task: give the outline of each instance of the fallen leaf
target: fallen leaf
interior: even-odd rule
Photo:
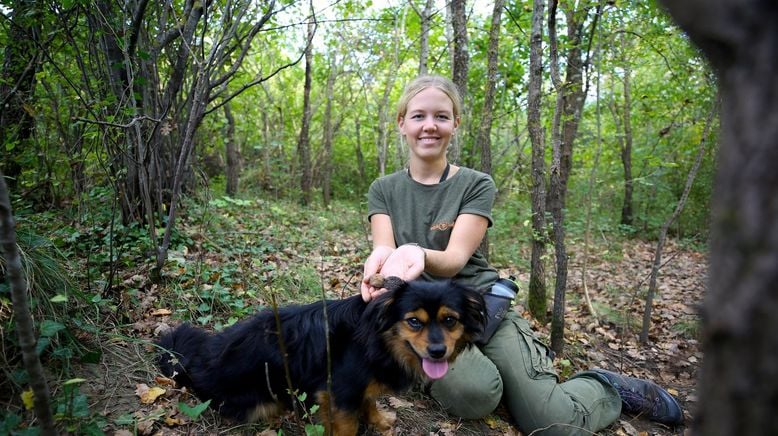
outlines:
[[[165,419],[165,424],[170,427],[183,425],[187,422],[183,420],[178,416],[172,417],[174,416],[167,416]]]
[[[34,394],[31,388],[21,393],[21,398],[26,409],[28,410],[32,410],[34,406]]]
[[[483,421],[492,429],[496,429],[499,425],[498,421],[492,416],[490,415],[483,418]]]
[[[439,422],[438,424],[439,430],[437,434],[445,436],[455,436],[457,433],[458,425],[450,422]]]
[[[638,432],[633,425],[626,421],[620,419],[619,423],[622,427],[618,430],[623,434],[629,436],[639,436]]]
[[[154,420],[139,420],[136,425],[137,433],[141,435],[148,435],[153,434],[154,430]]]
[[[154,379],[155,383],[166,386],[174,386],[176,382],[172,379],[166,377],[160,376],[156,376]]]
[[[166,393],[165,389],[158,387],[154,387],[150,388],[144,384],[136,384],[136,393],[140,398],[140,402],[143,404],[151,404],[160,396]]]
[[[167,309],[157,309],[151,312],[151,316],[160,316],[169,315],[173,312],[171,310]]]

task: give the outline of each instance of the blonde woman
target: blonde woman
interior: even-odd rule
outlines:
[[[491,176],[471,169],[450,164],[447,160],[447,148],[460,123],[461,103],[457,88],[449,79],[439,76],[421,76],[409,83],[398,103],[397,125],[409,148],[410,158],[407,168],[373,181],[368,194],[368,211],[374,248],[364,265],[364,280],[361,285],[362,298],[367,302],[385,290],[372,287],[366,279],[376,273],[400,277],[406,280],[450,278],[473,289],[486,293],[500,277],[479,250],[480,242],[493,222],[491,214],[496,188]],[[591,434],[608,426],[618,418],[622,410],[670,425],[683,423],[683,412],[677,401],[665,390],[653,383],[599,369],[580,373],[560,384],[547,348],[534,335],[528,322],[509,310],[492,337],[486,344],[468,349],[460,355],[443,378],[432,382],[429,393],[449,412],[463,418],[480,418],[489,414],[503,401],[519,428],[526,434],[537,431],[544,435]]]

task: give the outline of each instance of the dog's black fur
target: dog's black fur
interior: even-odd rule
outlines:
[[[266,418],[290,407],[294,399],[290,396],[282,345],[287,356],[289,378],[296,393],[306,393],[309,400],[319,403],[322,422],[335,434],[355,434],[361,417],[383,432],[392,426],[376,409],[375,400],[381,394],[406,389],[416,380],[426,378],[421,359],[445,369],[444,362],[451,362],[461,350],[480,334],[484,326],[484,303],[481,294],[450,282],[399,282],[399,286],[366,304],[359,295],[342,300],[327,301],[332,383],[328,392],[328,355],[325,334],[324,304],[320,303],[279,308],[282,338],[278,336],[277,320],[273,310],[266,310],[217,334],[210,334],[186,323],[160,339],[159,344],[165,351],[158,360],[163,374],[174,378],[178,384],[191,387],[201,400],[212,399],[211,405],[225,416],[248,421]]]

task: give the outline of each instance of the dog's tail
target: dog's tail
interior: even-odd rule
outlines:
[[[158,342],[161,351],[157,362],[162,374],[175,380],[181,386],[191,386],[192,382],[188,369],[196,368],[200,363],[201,350],[205,345],[209,337],[208,333],[189,324],[183,324],[177,328],[161,337]]]

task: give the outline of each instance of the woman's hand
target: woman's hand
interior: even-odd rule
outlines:
[[[425,269],[426,253],[422,247],[414,244],[405,244],[395,249],[386,260],[380,272],[384,277],[396,276],[405,281],[413,280],[419,277]]]
[[[386,291],[386,289],[377,289],[370,284],[369,281],[370,277],[381,271],[387,260],[393,252],[395,248],[385,245],[380,245],[375,247],[373,251],[364,264],[363,273],[363,279],[361,285],[361,294],[364,301],[368,302],[373,298],[381,293]]]

